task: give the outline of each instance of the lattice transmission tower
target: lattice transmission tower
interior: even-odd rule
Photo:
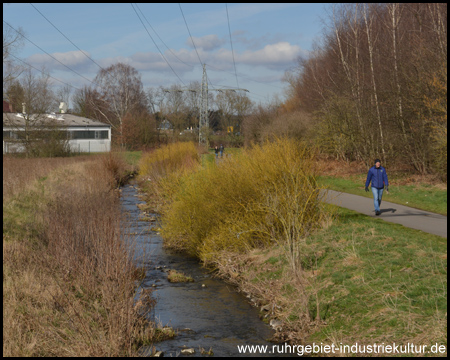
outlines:
[[[235,91],[237,90],[249,92],[247,89],[237,88],[212,89],[208,89],[208,85],[206,69],[206,64],[203,64],[203,73],[200,94],[200,107],[199,130],[199,144],[204,146],[208,149],[209,145],[208,135],[209,131],[209,120],[208,97],[208,91]],[[187,89],[181,90],[165,90],[165,92],[177,91],[178,92],[187,91],[196,92],[195,90]]]
[[[208,90],[207,75],[205,65],[207,64],[203,64],[203,74],[201,88],[200,110],[199,133],[199,144],[204,146],[209,147],[208,133],[209,131],[209,120],[208,97],[208,91],[218,91],[220,92],[225,91],[235,91],[237,90],[249,92],[247,89],[237,88],[216,89],[212,89]]]
[[[207,76],[206,71],[205,64],[203,64],[203,73],[201,87],[200,109],[199,130],[199,144],[207,147],[209,146],[208,137],[209,126],[208,105],[208,91]]]

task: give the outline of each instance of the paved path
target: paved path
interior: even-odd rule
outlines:
[[[447,216],[416,209],[382,200],[380,208],[381,212],[380,216],[375,216],[373,198],[368,198],[361,196],[328,190],[327,202],[333,204],[356,211],[360,213],[378,218],[390,222],[400,224],[407,227],[420,230],[447,238]]]

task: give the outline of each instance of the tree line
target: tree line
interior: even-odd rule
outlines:
[[[200,102],[201,86],[199,82],[192,82],[185,90],[178,85],[144,89],[140,73],[132,66],[120,62],[100,70],[90,86],[85,86],[73,92],[70,86],[63,87],[54,92],[48,74],[44,70],[39,77],[28,69],[4,84],[4,91],[16,112],[22,112],[24,103],[28,114],[44,114],[57,109],[61,101],[71,105],[71,113],[106,123],[112,126],[112,142],[128,149],[138,149],[144,147],[152,147],[164,141],[175,140],[184,134],[183,139],[198,140],[198,128],[200,113]],[[208,93],[210,133],[219,131],[226,132],[231,126],[234,134],[240,133],[241,123],[254,105],[247,96],[235,91],[222,90],[216,94]],[[159,131],[162,121],[170,122],[170,131]]]
[[[314,49],[308,58],[299,58],[297,66],[285,75],[289,86],[289,96],[286,104],[294,108],[302,109],[314,115],[317,125],[314,129],[314,139],[323,151],[341,159],[370,161],[379,156],[385,163],[405,165],[420,173],[439,173],[446,178],[447,156],[447,3],[420,3],[358,4],[335,4],[330,9],[323,36],[314,45]]]
[[[277,137],[291,137],[310,140],[324,152],[338,159],[364,161],[368,165],[378,156],[387,165],[413,170],[422,174],[434,173],[446,178],[447,169],[447,3],[400,3],[378,4],[354,3],[350,4],[333,4],[329,9],[322,36],[314,42],[313,49],[308,56],[298,58],[294,67],[286,72],[284,79],[287,84],[285,101],[276,98],[267,104],[254,104],[244,93],[229,91],[208,93],[209,123],[212,132],[227,133],[231,128],[249,144]],[[44,72],[39,78],[33,77],[30,70],[23,72],[10,55],[20,47],[21,37],[4,29],[4,77],[3,91],[14,105],[17,112],[24,101],[29,112],[36,111],[44,112],[64,101],[72,104],[72,113],[110,124],[112,128],[113,142],[129,149],[149,148],[171,139],[198,140],[201,85],[195,81],[184,88],[177,85],[144,89],[140,73],[130,65],[117,63],[99,71],[91,85],[72,91],[69,85],[52,92],[48,75]],[[158,130],[166,119],[170,123],[171,131]]]

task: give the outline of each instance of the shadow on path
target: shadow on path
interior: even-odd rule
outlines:
[[[380,206],[381,214],[378,216],[375,215],[373,205],[373,199],[351,194],[328,190],[325,202],[356,211],[363,214],[381,219],[388,222],[397,223],[407,227],[419,230],[447,238],[447,216],[441,215],[401,205],[388,202],[384,200]]]

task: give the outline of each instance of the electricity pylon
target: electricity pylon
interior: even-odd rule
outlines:
[[[201,88],[201,105],[200,110],[199,133],[199,144],[204,146],[209,147],[208,134],[209,129],[208,102],[208,91],[220,91],[218,92],[227,91],[231,91],[240,90],[244,91],[249,92],[247,89],[235,88],[220,89],[216,89],[208,90],[207,77],[206,71],[205,64],[203,64],[203,74]]]
[[[207,134],[209,129],[208,105],[208,88],[206,71],[205,64],[203,64],[203,74],[201,86],[200,112],[199,127],[199,144],[204,146],[209,147],[209,143]]]
[[[234,91],[239,90],[249,92],[247,89],[237,88],[215,89],[208,90],[207,77],[206,71],[205,64],[203,64],[203,73],[201,87],[200,108],[199,131],[199,144],[204,146],[207,148],[209,147],[208,132],[209,132],[208,99],[208,92],[211,91],[220,91],[218,92],[227,91]],[[197,92],[194,90],[185,89],[181,90],[174,90],[178,92],[186,91]],[[169,92],[172,90],[165,90],[165,92]]]

